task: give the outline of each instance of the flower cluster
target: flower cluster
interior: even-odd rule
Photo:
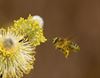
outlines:
[[[25,38],[29,38],[28,39],[31,43],[34,47],[35,46],[40,45],[41,42],[45,42],[46,40],[46,39],[43,34],[43,21],[41,17],[37,16],[33,16],[29,15],[30,16],[26,19],[22,18],[18,19],[20,20],[14,21],[14,26],[12,30],[16,32],[20,32],[18,33],[25,36]]]
[[[46,39],[43,34],[43,21],[41,17],[39,16],[33,16],[29,15],[29,17],[27,19],[21,18],[18,20],[14,21],[14,23],[10,27],[5,29],[3,28],[0,29],[0,76],[3,78],[19,78],[23,77],[23,74],[28,74],[33,67],[35,59],[35,55],[36,51],[35,53],[36,46],[40,45],[41,42],[45,42],[46,40]]]

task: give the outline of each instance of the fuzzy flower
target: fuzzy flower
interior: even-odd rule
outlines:
[[[20,41],[22,40],[24,36],[22,35],[17,34],[19,33],[14,32],[10,29],[8,27],[7,31],[6,29],[0,29],[0,76],[2,76],[2,78],[19,78],[23,77],[23,74],[27,74],[29,73],[32,68],[33,70],[33,65],[35,60],[34,55],[35,57],[35,52],[33,47],[31,46],[29,42],[25,41],[26,40]]]
[[[26,39],[27,38],[30,43],[34,46],[37,47],[35,46],[40,45],[41,41],[42,43],[46,41],[46,39],[43,34],[43,23],[44,23],[42,18],[39,16],[33,16],[29,15],[29,17],[27,19],[21,18],[18,20],[14,21],[14,26],[12,28],[13,31],[18,32],[22,35],[25,35],[24,39],[25,38]]]

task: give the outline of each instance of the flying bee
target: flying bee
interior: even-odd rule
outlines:
[[[63,51],[63,53],[65,56],[67,58],[70,52],[78,52],[80,49],[79,45],[76,43],[72,41],[65,38],[63,39],[59,37],[55,37],[53,40],[53,43],[55,48],[60,50],[62,53]]]

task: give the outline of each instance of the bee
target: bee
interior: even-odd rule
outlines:
[[[65,38],[63,39],[59,37],[55,37],[53,40],[54,47],[57,49],[59,49],[62,53],[63,51],[63,55],[64,54],[66,58],[68,57],[70,52],[78,52],[80,49],[79,45],[76,43],[70,40]]]

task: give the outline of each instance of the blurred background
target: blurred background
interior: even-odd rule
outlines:
[[[24,76],[24,78],[100,78],[100,1],[98,0],[0,0],[0,23],[1,27],[12,22],[14,20],[20,19],[18,18],[21,17],[27,18],[29,14],[35,15],[39,15],[42,17],[43,17],[45,24],[44,29],[44,33],[45,35],[48,39],[48,41],[37,48],[36,63],[34,67],[34,71],[33,69],[30,74]],[[68,38],[70,37],[74,40],[79,44],[80,44],[81,50],[80,52],[76,53],[71,53],[69,57],[70,58],[65,59],[63,54],[62,54],[57,50],[53,47],[52,40],[55,36]]]

